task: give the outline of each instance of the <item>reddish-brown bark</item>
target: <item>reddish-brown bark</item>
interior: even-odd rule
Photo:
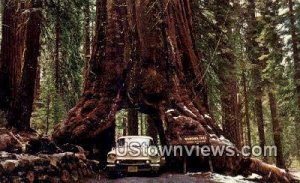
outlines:
[[[278,118],[277,111],[277,103],[275,95],[273,92],[269,92],[269,102],[271,114],[272,124],[273,130],[273,134],[274,144],[275,144],[277,148],[276,165],[281,168],[286,168],[283,153],[283,149],[281,136],[282,132],[281,126]]]
[[[0,57],[0,109],[7,112],[10,106],[16,95],[16,91],[20,82],[22,65],[23,65],[23,60],[24,42],[25,38],[24,34],[25,28],[24,23],[27,17],[23,12],[27,5],[23,2],[12,0],[4,0],[4,6],[2,28],[1,56]]]
[[[9,124],[19,130],[30,130],[30,118],[31,116],[34,97],[34,93],[36,84],[37,73],[38,63],[38,59],[40,52],[40,40],[42,17],[42,13],[40,9],[42,1],[38,0],[32,0],[30,6],[32,9],[35,8],[34,11],[30,12],[29,18],[26,27],[26,50],[24,54],[24,63],[20,85],[17,92],[16,98],[13,103],[12,108],[9,112],[8,118]]]
[[[221,137],[223,133],[210,116],[206,107],[202,103],[201,96],[194,92],[195,88],[200,89],[205,85],[201,79],[203,75],[199,62],[199,58],[194,48],[192,32],[190,0],[180,0],[161,1],[153,0],[103,0],[97,2],[97,32],[90,62],[89,73],[87,77],[83,96],[79,102],[70,112],[66,120],[55,127],[53,138],[59,143],[71,142],[81,144],[88,148],[95,148],[102,152],[101,157],[106,157],[104,149],[108,150],[113,142],[114,124],[116,112],[131,105],[138,106],[141,111],[152,116],[163,144],[180,144],[184,135],[206,135],[209,139],[209,143],[221,146],[226,143]],[[244,173],[249,171],[265,175],[268,171],[271,178],[285,180],[289,176],[279,169],[265,164],[258,160],[239,156],[229,157],[224,156],[220,157],[213,157],[214,170],[221,172],[228,172],[232,174]],[[201,167],[201,158],[196,158],[195,165]],[[194,83],[194,79],[199,82]]]

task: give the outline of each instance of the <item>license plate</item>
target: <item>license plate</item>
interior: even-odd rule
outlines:
[[[138,167],[136,166],[128,166],[128,172],[138,172]]]

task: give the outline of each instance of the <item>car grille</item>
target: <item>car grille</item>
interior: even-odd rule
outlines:
[[[120,161],[120,164],[126,165],[139,164],[146,164],[146,161],[144,160],[124,160]]]

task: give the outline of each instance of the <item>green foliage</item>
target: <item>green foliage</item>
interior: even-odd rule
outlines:
[[[83,5],[87,2],[82,0],[68,1],[61,1],[57,0],[47,7],[45,11],[45,24],[44,33],[42,37],[43,43],[43,51],[40,59],[41,71],[41,86],[40,91],[41,93],[37,102],[39,104],[34,113],[32,120],[32,124],[35,128],[45,132],[47,127],[47,120],[49,124],[49,129],[53,129],[53,125],[65,118],[67,113],[77,102],[82,93],[84,57],[82,49],[83,45],[83,38],[84,28]],[[55,62],[57,31],[57,26],[59,26],[59,57],[58,68]],[[92,23],[94,23],[95,9],[91,8]],[[55,81],[59,81],[58,89]],[[94,1],[90,2],[95,5]]]

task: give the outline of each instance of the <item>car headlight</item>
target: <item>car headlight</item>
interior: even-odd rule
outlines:
[[[116,159],[116,155],[114,154],[109,154],[107,158],[108,158],[108,161],[114,161]]]

